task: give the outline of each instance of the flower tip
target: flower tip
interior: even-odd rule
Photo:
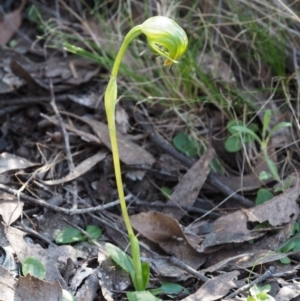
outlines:
[[[171,65],[179,63],[178,62],[178,61],[167,59],[166,59],[164,63],[164,66],[168,66],[171,67]]]
[[[186,34],[184,30],[173,20],[167,17],[161,16],[155,16],[157,17],[152,17],[145,21],[140,27],[141,31],[146,35],[150,48],[167,59],[164,64],[166,66],[170,66],[174,63],[177,63],[177,59],[181,57],[187,48],[188,43],[188,39]]]

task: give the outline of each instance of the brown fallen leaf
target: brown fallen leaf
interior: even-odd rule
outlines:
[[[76,292],[76,300],[78,301],[97,300],[102,300],[100,299],[99,298],[99,292],[102,288],[99,283],[98,273],[98,269],[93,269],[93,271],[91,275],[85,279],[83,285],[80,286]]]
[[[215,264],[208,267],[208,268],[200,270],[201,273],[208,273],[206,272],[212,273],[216,271],[223,270],[230,271],[236,269],[243,269],[256,266],[261,265],[265,263],[273,262],[281,259],[287,256],[287,254],[279,253],[268,250],[259,250],[255,251],[255,250],[251,253],[246,251],[242,251],[231,249],[227,255],[228,258],[223,259]],[[223,248],[217,252],[220,253],[224,253],[226,252]],[[230,256],[230,253],[235,254],[240,254],[236,255]],[[214,256],[218,256],[218,254],[214,253]]]
[[[11,225],[14,222],[21,216],[23,209],[24,203],[20,201],[18,204],[18,200],[16,196],[1,191],[0,194],[0,216],[1,214],[3,220],[7,226]]]
[[[228,177],[220,175],[215,175],[223,184],[227,186],[234,191],[249,191],[261,188],[265,184],[273,180],[271,179],[265,180],[263,181],[259,179],[259,176],[262,171],[268,171],[269,169],[263,157],[262,152],[258,158],[252,172],[249,174],[241,176],[232,176]],[[277,159],[276,151],[273,144],[272,139],[270,139],[268,146],[268,153],[270,158],[276,163]]]
[[[51,57],[46,61],[44,74],[46,78],[52,78],[54,83],[56,83],[55,88],[56,91],[63,91],[59,87],[61,83],[65,85],[75,86],[88,82],[93,77],[100,72],[100,66],[89,60],[85,58],[78,56],[74,56],[70,55],[68,58],[54,57],[56,56]]]
[[[213,152],[211,148],[208,148],[204,154],[187,172],[183,177],[175,188],[167,203],[168,204],[175,204],[179,209],[164,209],[163,212],[170,215],[179,220],[185,215],[185,211],[179,208],[182,206],[192,206],[194,203],[205,181],[210,170],[209,164],[213,157]]]
[[[95,91],[83,91],[76,93],[70,93],[68,94],[68,98],[74,102],[90,108],[95,109],[98,107],[99,103],[99,93],[93,92]]]
[[[62,289],[58,281],[51,283],[32,276],[29,274],[25,277],[21,277],[17,283],[15,288],[15,292],[14,301],[35,300],[37,301],[48,300],[62,301]]]
[[[0,154],[0,173],[3,173],[9,171],[15,170],[19,170],[26,169],[26,168],[34,166],[39,165],[39,163],[34,163],[29,161],[24,158],[8,153],[4,152]]]
[[[57,185],[74,180],[88,171],[99,162],[105,158],[107,153],[106,151],[99,151],[99,152],[83,161],[75,167],[74,172],[70,172],[69,174],[64,177],[60,179],[54,180],[42,181],[44,184],[49,185]]]
[[[78,136],[83,140],[88,142],[92,142],[101,145],[101,140],[97,137],[94,135],[78,129],[72,124],[68,124],[64,123],[65,128],[70,132],[71,132],[77,135]],[[51,116],[48,116],[42,113],[41,112],[40,116],[46,119],[50,122],[58,126],[60,126],[60,122],[57,119],[55,115],[55,117]]]
[[[147,151],[143,148],[129,140],[128,138],[119,132],[117,133],[118,139],[119,148],[120,156],[120,160],[128,165],[132,165],[151,166],[155,161],[154,157]],[[86,116],[79,119],[89,124],[101,140],[105,146],[111,150],[111,147],[109,133],[107,125],[101,122],[92,119],[91,117]]]
[[[279,292],[277,293],[275,297],[274,297],[276,301],[283,301],[298,300],[298,298],[296,298],[300,296],[300,284],[298,283],[292,283],[294,284],[290,284],[283,286],[285,287],[280,288]]]
[[[10,63],[10,68],[14,75],[18,76],[23,79],[27,83],[28,87],[31,91],[33,91],[38,94],[42,94],[46,90],[48,89],[48,86],[44,84],[37,78],[35,78],[31,72],[27,70],[28,66],[29,65],[22,62],[22,63],[17,60],[13,59]]]
[[[194,293],[183,299],[180,301],[211,301],[218,300],[223,297],[227,295],[231,289],[236,287],[236,286],[233,280],[239,275],[239,271],[232,271],[215,277],[209,280],[202,285],[201,288]]]
[[[20,27],[22,20],[21,13],[26,3],[26,0],[22,0],[21,4],[20,5],[16,10],[4,15],[3,18],[2,22],[0,22],[0,44],[4,45],[8,42],[9,42],[12,37],[18,29]]]
[[[256,222],[261,223],[267,221],[273,226],[277,226],[288,223],[299,214],[299,209],[296,200],[300,193],[300,186],[298,181],[298,184],[286,191],[280,195],[275,197],[271,200],[263,204],[246,210],[243,209],[219,218],[213,223],[213,228],[212,232],[206,235],[205,239],[197,250],[202,252],[209,247],[233,242],[237,243],[250,240],[261,236],[265,233],[260,232],[256,232],[248,229],[248,222]]]
[[[30,89],[36,93],[42,93],[46,90],[49,90],[49,86],[50,80],[53,84],[53,88],[55,92],[60,92],[69,90],[73,87],[89,81],[97,74],[99,73],[100,67],[95,65],[94,63],[87,59],[71,56],[66,59],[64,58],[51,58],[44,63],[37,64],[27,58],[26,59],[15,57],[11,58],[10,67],[14,75],[18,76],[26,81]]]
[[[130,286],[131,282],[130,278],[128,273],[113,262],[111,258],[106,254],[99,252],[98,259],[99,266],[98,270],[99,278],[98,280],[101,285],[102,290],[104,287],[106,291],[110,292],[111,295],[113,295],[113,290],[123,291],[125,290]],[[114,281],[111,280],[114,279]]]
[[[16,282],[15,277],[14,275],[0,265],[0,287],[1,285],[0,294],[0,300],[14,300],[14,286]]]
[[[205,262],[206,256],[197,252],[190,242],[186,237],[179,224],[178,221],[168,215],[158,212],[150,211],[146,213],[141,213],[130,217],[133,227],[146,238],[151,241],[157,243],[165,251],[169,254],[174,255],[180,260],[189,265],[195,268],[197,268]]]

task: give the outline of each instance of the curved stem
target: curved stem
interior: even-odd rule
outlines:
[[[132,40],[142,33],[139,26],[136,26],[126,35],[114,63],[111,76],[105,93],[105,107],[107,118],[112,151],[115,175],[121,209],[124,221],[130,240],[133,262],[135,273],[132,278],[136,290],[145,290],[142,272],[142,266],[140,256],[139,244],[138,240],[135,236],[133,231],[128,213],[124,194],[120,163],[120,159],[118,147],[117,135],[115,121],[115,109],[117,102],[117,75],[123,57],[128,46]]]
[[[117,84],[116,80],[119,68],[123,57],[125,53],[128,46],[132,40],[142,33],[139,28],[139,26],[136,26],[128,32],[128,33],[125,37],[120,49],[115,60],[111,75],[105,94],[105,107],[108,123],[109,132],[111,143],[113,159],[116,181],[117,187],[122,213],[127,230],[128,234],[134,234],[132,228],[129,217],[126,205],[123,188],[123,184],[121,175],[120,160],[117,140],[115,120],[115,109],[117,101]]]

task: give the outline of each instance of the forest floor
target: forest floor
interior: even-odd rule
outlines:
[[[299,268],[300,255],[299,185],[300,157],[300,70],[300,5],[299,1],[193,0],[90,1],[68,0],[3,0],[0,6],[0,114],[1,118],[0,159],[0,300],[59,300],[96,301],[127,300],[134,289],[129,275],[109,257],[107,242],[130,254],[130,246],[118,199],[107,121],[103,98],[115,57],[126,33],[133,27],[156,15],[171,17],[186,31],[189,41],[187,50],[177,63],[168,68],[163,66],[164,59],[149,50],[146,38],[142,35],[129,46],[118,75],[118,104],[116,108],[116,123],[125,196],[132,225],[140,241],[142,259],[150,265],[150,278],[147,290],[153,296],[130,300],[180,300],[184,301],[243,300],[300,300]]]

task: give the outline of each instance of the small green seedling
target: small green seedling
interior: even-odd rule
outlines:
[[[184,154],[189,157],[193,157],[197,155],[199,152],[199,147],[196,142],[193,138],[183,133],[177,133],[179,134],[175,135],[172,141],[175,148]]]
[[[206,148],[202,144],[197,142],[194,138],[184,133],[178,133],[173,137],[172,141],[175,148],[187,156],[192,158],[196,156],[196,155],[201,156],[204,154]],[[223,168],[221,164],[218,160],[217,158],[213,158],[210,163],[210,167],[214,173],[215,172],[216,172],[220,174],[224,174],[224,172]]]
[[[66,227],[68,228],[64,228],[61,232],[59,232],[54,241],[58,244],[67,244],[85,241],[89,239],[84,235],[77,229],[73,227]],[[102,234],[102,230],[96,226],[92,225],[87,225],[85,230],[92,238],[96,240],[100,238]]]
[[[234,153],[232,152],[237,152],[242,149],[244,143],[248,144],[255,141],[255,139],[252,135],[248,134],[244,134],[242,136],[239,131],[234,128],[236,126],[243,126],[244,128],[244,124],[242,121],[238,120],[232,120],[227,123],[227,129],[230,133],[232,135],[228,137],[225,141],[225,149],[229,152]],[[258,125],[254,123],[253,123],[245,127],[255,133],[258,131]]]
[[[44,279],[46,275],[46,271],[45,267],[42,262],[37,259],[37,258],[33,256],[29,256],[23,261],[22,266],[22,273],[25,277],[28,273],[29,274],[42,280]],[[62,289],[62,301],[76,301],[76,298],[68,291],[64,289]]]
[[[183,291],[186,291],[188,294],[188,290],[187,290],[182,286],[178,284],[169,282],[164,282],[160,287],[153,289],[149,290],[154,296],[162,294],[168,295],[171,299],[173,294],[178,294]]]
[[[43,280],[46,274],[46,271],[44,266],[37,258],[33,256],[29,256],[23,261],[22,266],[22,273],[25,277],[28,273],[29,274]]]
[[[141,263],[140,254],[139,242],[133,231],[130,221],[126,205],[121,174],[120,162],[116,130],[115,117],[115,110],[117,102],[117,75],[120,67],[121,61],[129,44],[141,34],[145,34],[149,45],[150,49],[162,56],[166,59],[164,65],[169,66],[176,62],[183,54],[187,48],[188,40],[185,31],[174,21],[166,17],[160,16],[148,18],[144,23],[131,29],[125,37],[115,60],[109,82],[105,94],[104,99],[112,151],[115,175],[120,204],[124,221],[129,237],[131,248],[132,262],[127,257],[123,260],[126,262],[126,268],[130,270],[129,273],[136,291],[144,291],[147,286],[149,278],[149,267],[147,263]],[[112,258],[118,263],[118,255],[114,256],[115,251],[114,249]],[[133,300],[134,293],[130,293],[127,297]],[[109,244],[106,248],[110,254],[112,248]],[[148,294],[150,292],[141,292]],[[138,299],[141,300],[149,300],[147,299]]]
[[[264,115],[263,120],[263,126],[261,138],[251,129],[243,125],[232,126],[232,129],[242,134],[250,136],[259,143],[263,154],[264,159],[269,169],[269,172],[262,172],[259,176],[261,180],[265,180],[271,177],[280,183],[280,179],[276,165],[273,160],[269,157],[267,148],[270,140],[273,134],[278,130],[282,128],[291,126],[291,122],[281,122],[274,126],[267,134],[267,129],[269,125],[272,114],[271,110],[267,109]]]
[[[260,205],[266,202],[267,201],[271,200],[274,196],[273,193],[272,193],[268,190],[264,188],[260,188],[257,193],[255,201],[255,205]]]
[[[249,291],[250,291],[251,296],[247,297],[247,301],[275,301],[275,299],[267,293],[271,291],[271,286],[268,284],[262,286],[258,286],[254,285],[255,286],[251,287]]]
[[[290,238],[286,241],[278,248],[277,252],[280,253],[286,253],[294,251],[300,251],[300,224],[297,220],[294,225],[292,233]],[[283,264],[290,264],[291,262],[290,258],[289,257],[285,257],[279,260]]]
[[[172,193],[172,191],[169,187],[165,186],[162,186],[161,188],[161,192],[163,196],[167,199],[169,199]]]

